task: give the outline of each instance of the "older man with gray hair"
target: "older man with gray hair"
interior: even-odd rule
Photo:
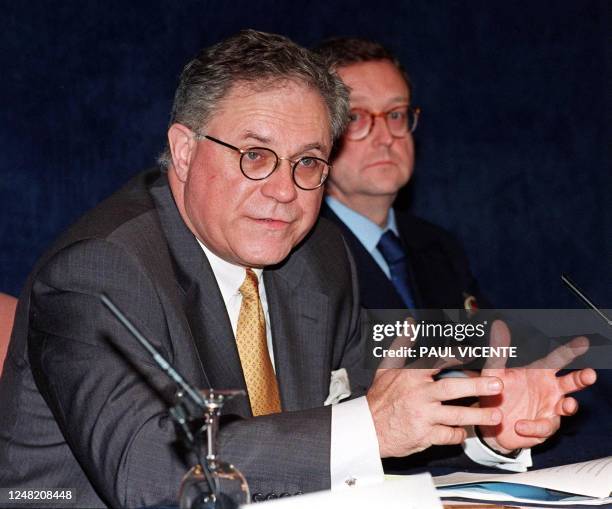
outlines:
[[[341,133],[349,110],[345,86],[312,54],[283,37],[247,30],[203,51],[184,68],[176,95],[162,163],[166,168],[145,172],[82,218],[58,240],[35,267],[22,294],[0,391],[0,488],[16,490],[71,490],[73,503],[80,507],[135,507],[176,502],[178,485],[189,464],[179,448],[166,403],[173,395],[173,387],[126,331],[100,306],[99,293],[106,293],[194,386],[245,390],[249,398],[228,403],[220,430],[220,454],[243,472],[256,499],[268,498],[381,479],[380,456],[407,455],[435,444],[459,443],[465,438],[464,424],[499,424],[500,410],[441,406],[440,401],[459,397],[499,394],[503,384],[496,377],[433,381],[427,371],[379,372],[367,395],[326,407],[332,373],[347,369],[354,397],[364,394],[370,381],[362,370],[359,298],[353,264],[340,234],[324,220],[316,224],[333,141]],[[38,504],[66,505],[52,500]]]

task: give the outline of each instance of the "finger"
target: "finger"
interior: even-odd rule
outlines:
[[[426,389],[431,400],[438,401],[446,401],[466,397],[495,395],[501,393],[503,389],[503,383],[498,377],[474,377],[472,378],[444,378],[430,384]]]
[[[431,445],[443,445],[460,444],[466,439],[467,435],[466,430],[460,427],[455,427],[440,425],[433,425],[431,431],[430,435],[431,437]]]
[[[463,360],[456,358],[441,357],[439,358],[419,358],[411,362],[407,363],[405,367],[411,369],[427,370],[429,375],[433,377],[443,370],[457,367],[464,364]]]
[[[469,407],[449,405],[440,405],[433,415],[434,423],[450,426],[460,426],[473,425],[494,426],[501,422],[503,414],[498,408],[487,408]]]
[[[464,360],[460,358],[450,357],[441,357],[436,361],[434,365],[436,369],[443,370],[447,370],[452,368],[456,368],[465,364]]]
[[[375,373],[372,385],[373,387],[375,381],[377,389],[385,390],[389,389],[392,385],[397,383],[409,386],[413,385],[415,381],[421,383],[432,382],[434,375],[438,374],[439,370],[435,369],[409,369],[405,368],[401,369],[377,369]]]
[[[579,391],[595,383],[597,376],[595,371],[590,368],[580,370],[571,372],[571,373],[559,377],[559,385],[564,394],[567,394]]]
[[[576,413],[578,409],[579,405],[576,399],[572,397],[562,398],[557,404],[555,408],[555,414],[562,416],[570,416]]]
[[[505,322],[499,320],[495,320],[492,325],[490,330],[489,343],[491,347],[506,347],[510,345],[511,341],[511,333]],[[482,369],[501,369],[505,367],[507,361],[506,357],[493,358],[488,357]]]
[[[378,367],[379,371],[381,369],[385,370],[388,369],[400,369],[405,367],[406,363],[404,358],[400,357],[387,356],[379,363]],[[391,350],[394,348],[390,348]]]
[[[419,373],[424,379],[431,380],[433,379],[433,377],[439,374],[441,370],[440,368],[431,368],[432,364],[431,360],[422,359],[418,359],[406,365],[405,369],[402,371],[414,371]]]
[[[568,365],[579,356],[584,354],[589,349],[589,339],[583,336],[580,336],[573,339],[566,344],[558,347],[543,358],[532,363],[529,367],[534,368],[546,368],[561,369]]]
[[[558,429],[560,425],[560,421],[559,417],[553,417],[551,418],[543,418],[531,420],[518,420],[515,425],[515,430],[517,434],[525,437],[540,438],[547,438],[554,434]]]

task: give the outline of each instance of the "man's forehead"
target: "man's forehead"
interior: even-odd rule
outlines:
[[[356,103],[365,102],[374,99],[384,99],[388,103],[406,104],[410,102],[410,97],[408,93],[404,94],[390,95],[384,95],[379,92],[371,91],[365,93],[351,93],[350,98],[351,104]]]
[[[355,104],[376,102],[391,106],[395,104],[405,104],[410,101],[410,92],[403,74],[390,60],[376,60],[372,61],[358,62],[339,68],[338,72],[341,78],[349,88],[351,105]]]
[[[218,103],[208,123],[209,127],[233,123],[231,135],[235,142],[243,141],[256,142],[265,146],[279,141],[279,137],[294,132],[299,133],[302,137],[296,144],[307,149],[318,148],[323,152],[331,148],[331,130],[329,113],[323,98],[318,90],[300,81],[286,79],[273,82],[269,80],[252,82],[248,81],[240,81],[231,86]]]

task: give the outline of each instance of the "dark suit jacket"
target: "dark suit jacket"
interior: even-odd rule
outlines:
[[[438,310],[447,309],[463,309],[466,296],[473,295],[481,307],[487,307],[488,303],[481,293],[475,279],[470,270],[465,252],[457,240],[447,231],[409,213],[396,210],[396,218],[401,240],[406,249],[409,265],[411,291],[418,309]],[[403,310],[406,306],[389,279],[359,240],[325,202],[321,210],[321,215],[338,225],[352,253],[357,269],[361,303],[363,307],[372,310]],[[390,473],[413,473],[434,469],[438,473],[448,473],[443,469],[448,467],[452,470],[474,467],[474,463],[465,456],[460,446],[432,447],[420,453],[403,458],[391,458],[384,461],[385,470]],[[388,319],[392,316],[388,313],[379,315],[374,311],[370,311],[371,319]],[[395,318],[403,319],[405,314],[401,311]],[[429,313],[429,319],[438,314]]]
[[[174,389],[142,348],[99,302],[98,294],[104,290],[175,367],[196,387],[246,388],[227,311],[207,259],[181,219],[163,174],[152,170],[141,175],[81,219],[43,257],[30,276],[20,300],[14,332],[0,388],[0,488],[76,489],[77,507],[118,506],[136,507],[176,502],[179,482],[189,465],[175,444],[176,436],[164,399],[170,400]],[[246,399],[236,399],[226,406],[228,416],[220,432],[221,456],[244,472],[253,493],[312,491],[329,487],[330,407],[321,407],[328,393],[331,370],[359,365],[359,304],[356,295],[356,278],[344,243],[334,227],[323,220],[281,265],[264,270],[283,414],[252,418]]]
[[[401,240],[406,248],[411,276],[411,287],[417,308],[424,309],[464,309],[464,301],[467,295],[475,296],[480,305],[484,305],[485,301],[470,270],[468,261],[464,251],[456,239],[446,230],[406,212],[396,211],[396,218]],[[357,268],[362,306],[369,309],[400,309],[406,307],[391,282],[359,240],[334,212],[324,203],[321,210],[321,215],[337,224],[340,228],[354,257]]]

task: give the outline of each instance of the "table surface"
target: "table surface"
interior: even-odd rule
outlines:
[[[513,509],[518,506],[497,505],[491,504],[468,504],[470,503],[462,504],[458,504],[454,502],[450,504],[443,504],[445,509],[478,509],[495,508],[499,509],[508,508]]]

